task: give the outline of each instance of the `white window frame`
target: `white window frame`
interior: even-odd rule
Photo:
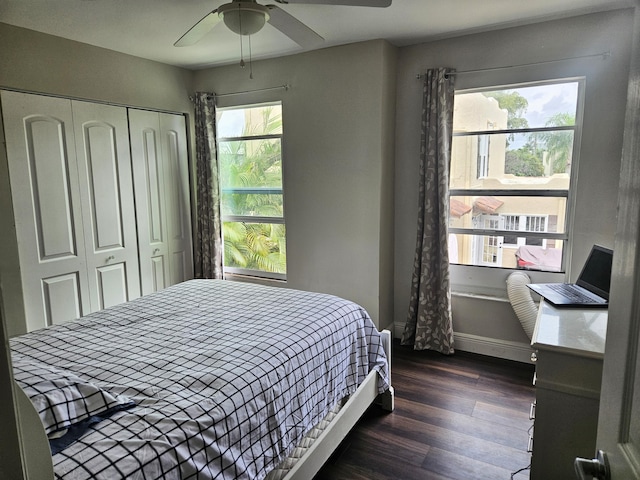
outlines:
[[[242,215],[231,215],[221,214],[221,223],[227,222],[242,223],[267,224],[281,224],[286,226],[284,208],[283,206],[283,215],[279,217],[270,216]],[[286,273],[269,272],[260,270],[234,267],[229,267],[225,265],[223,259],[223,274],[237,275],[262,278],[263,279],[286,281],[287,277]],[[219,151],[219,144],[223,142],[267,140],[279,139],[281,147],[281,158],[283,165],[284,163],[282,148],[284,139],[283,138],[284,126],[283,131],[277,134],[220,137],[216,138],[218,151]],[[223,193],[242,193],[249,194],[253,193],[260,194],[282,194],[284,204],[284,174],[282,181],[282,188],[266,187],[255,187],[223,188],[220,185],[220,196]],[[262,106],[266,107],[270,105],[282,105],[282,101],[253,104],[231,106],[217,109],[218,111],[248,109],[254,107]],[[222,227],[224,236],[224,225]]]
[[[501,85],[497,84],[484,86],[480,88],[468,88],[459,90],[455,93],[467,93],[502,90],[539,85],[578,82],[578,92],[575,127],[571,127],[574,132],[571,175],[568,190],[559,191],[535,190],[526,189],[518,190],[503,190],[451,189],[450,196],[515,196],[562,197],[566,198],[566,205],[564,233],[540,233],[528,232],[526,237],[558,240],[563,242],[563,255],[560,272],[532,271],[527,272],[534,282],[553,282],[562,281],[568,273],[567,267],[571,252],[571,242],[573,234],[572,222],[575,205],[576,186],[583,117],[585,81],[585,77],[571,77],[567,78]],[[516,269],[506,267],[494,268],[479,265],[451,264],[450,267],[453,293],[477,295],[500,296],[505,295],[505,275]],[[514,235],[512,230],[471,230],[449,227],[449,234],[469,234],[501,237]],[[532,133],[537,131],[560,130],[564,128],[548,127],[540,128],[516,129],[516,133]],[[502,133],[509,134],[511,130],[496,131],[488,129],[487,131],[465,132],[467,135],[476,134]]]

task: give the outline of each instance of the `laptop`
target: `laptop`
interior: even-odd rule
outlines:
[[[529,284],[528,287],[547,301],[557,307],[600,308],[607,308],[608,304],[611,276],[613,251],[605,247],[594,245],[575,284],[561,283]]]

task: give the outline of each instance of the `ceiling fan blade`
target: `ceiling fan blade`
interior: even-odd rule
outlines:
[[[324,38],[319,35],[303,23],[275,5],[268,5],[270,18],[268,22],[273,26],[304,48],[316,47],[324,42]]]
[[[216,9],[205,16],[193,26],[181,37],[174,44],[174,46],[179,47],[189,46],[196,43],[218,23],[221,19]]]
[[[279,3],[284,4],[312,4],[335,5],[355,6],[374,7],[387,7],[391,5],[392,0],[275,0]]]

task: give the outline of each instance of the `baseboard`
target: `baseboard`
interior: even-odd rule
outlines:
[[[464,351],[499,358],[527,363],[531,363],[531,354],[533,351],[529,344],[498,339],[469,334],[454,332],[454,346],[455,350]],[[395,338],[401,338],[404,328],[404,323],[400,324],[396,322],[393,329]]]

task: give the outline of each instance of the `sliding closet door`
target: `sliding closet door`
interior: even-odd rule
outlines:
[[[148,294],[193,277],[188,168],[188,163],[184,116],[129,109],[129,119],[137,218],[142,294]]]
[[[72,106],[82,205],[84,235],[89,289],[93,310],[98,310],[127,301],[140,296],[140,286],[136,232],[135,206],[134,202],[127,116],[126,108],[78,101],[73,101]]]
[[[91,311],[85,260],[85,249],[82,226],[81,198],[76,160],[71,104],[69,100],[2,91],[1,96],[11,185],[28,330],[66,321]]]

